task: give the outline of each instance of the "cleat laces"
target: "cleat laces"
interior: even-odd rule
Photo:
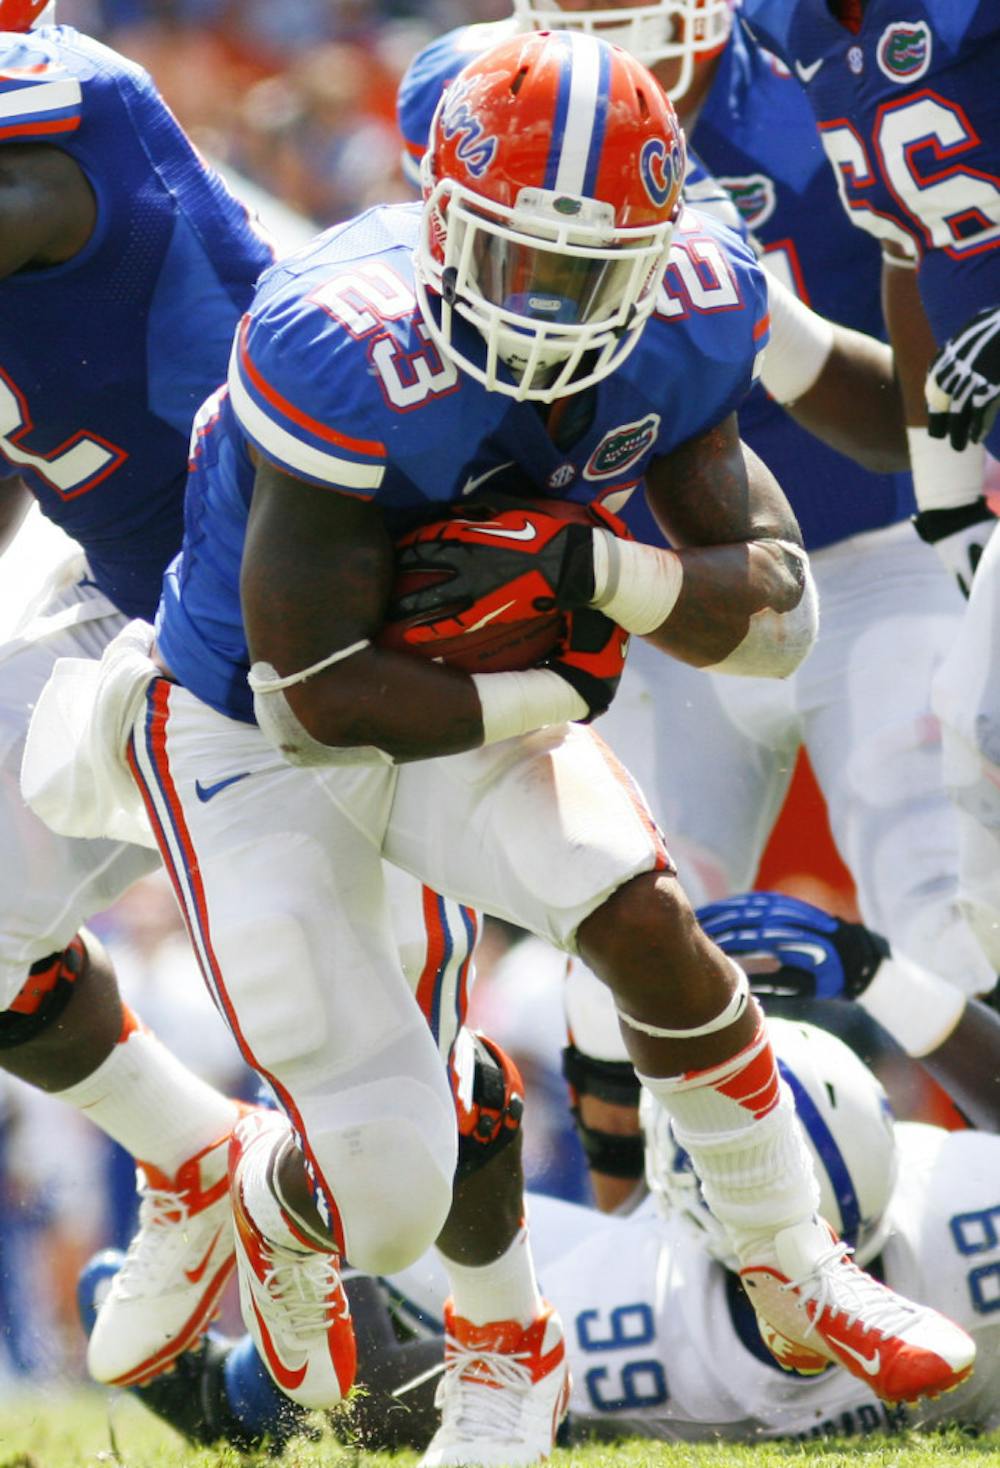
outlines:
[[[176,1191],[142,1187],[137,1230],[130,1243],[122,1265],[115,1278],[115,1290],[122,1298],[140,1298],[161,1293],[164,1286],[174,1280],[191,1246],[188,1206]]]
[[[781,1293],[797,1293],[804,1306],[814,1305],[816,1310],[805,1312],[810,1316],[808,1325],[802,1332],[803,1340],[815,1331],[818,1323],[825,1314],[843,1317],[850,1328],[864,1315],[862,1328],[867,1331],[875,1331],[884,1337],[900,1335],[920,1313],[914,1307],[853,1264],[847,1257],[852,1252],[843,1241],[835,1242],[815,1260],[808,1274],[779,1286]],[[839,1267],[846,1260],[846,1268]]]
[[[307,1255],[285,1251],[288,1257],[269,1266],[260,1282],[262,1288],[279,1312],[272,1323],[286,1342],[307,1350],[307,1343],[319,1332],[327,1332],[337,1321],[350,1319],[349,1305],[340,1285],[337,1256],[324,1253]]]
[[[502,1352],[467,1345],[449,1334],[447,1338],[445,1373],[437,1389],[435,1401],[452,1432],[464,1439],[481,1440],[502,1440],[506,1437],[520,1437],[522,1430],[522,1408],[534,1384],[530,1367],[522,1363],[530,1360],[530,1352]]]

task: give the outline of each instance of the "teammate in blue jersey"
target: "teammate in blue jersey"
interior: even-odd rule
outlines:
[[[384,858],[436,888],[581,954],[612,990],[632,1062],[673,1120],[738,1256],[770,1349],[787,1365],[858,1370],[888,1398],[914,1398],[965,1378],[975,1353],[967,1336],[944,1318],[901,1301],[851,1265],[816,1212],[816,1180],[746,977],[700,932],[648,810],[585,724],[610,703],[630,632],[651,636],[670,656],[733,673],[788,675],[808,652],[816,629],[813,588],[794,519],[772,475],[739,441],[734,417],[766,337],[764,278],[737,238],[680,207],[684,143],[662,89],[634,58],[593,38],[556,32],[517,38],[472,63],[449,89],[431,137],[423,205],[371,210],[266,273],[237,335],[227,384],[199,414],[183,552],[166,577],[153,658],[135,657],[150,636],[132,628],[115,642],[92,716],[131,729],[126,758],[186,912],[204,970],[247,1058],[271,1083],[286,1115],[240,1122],[232,1133],[231,1180],[244,1319],[275,1380],[300,1404],[335,1403],[354,1377],[354,1347],[339,1270],[342,1257],[369,1273],[399,1268],[433,1243],[449,1210],[456,1144],[450,1093],[434,1040],[404,978],[387,928]],[[528,498],[515,523],[477,520],[452,542],[450,590],[473,604],[505,563],[504,535],[533,546],[536,574],[566,618],[559,644],[543,668],[474,675],[378,646],[393,574],[392,534],[500,476],[532,493],[591,506],[595,523],[537,518]],[[469,1462],[468,1420],[485,1427],[475,1451],[527,1463],[547,1453],[568,1392],[559,1320],[539,1301],[529,1325],[500,1332],[451,1306],[447,1412],[424,1463]],[[618,537],[606,509],[642,479],[676,551]],[[500,1350],[522,1366],[492,1381],[493,1416],[466,1400],[482,1383],[462,1363]]]
[[[625,681],[602,731],[656,801],[687,889],[703,900],[751,885],[801,748],[807,749],[825,796],[837,845],[852,872],[866,921],[968,993],[989,991],[995,979],[956,903],[958,838],[940,770],[940,743],[930,709],[930,684],[953,640],[961,611],[960,597],[908,523],[915,505],[908,473],[883,473],[873,445],[895,443],[885,420],[899,400],[884,388],[885,367],[871,338],[883,336],[878,243],[852,227],[842,210],[800,84],[732,24],[732,7],[691,0],[600,9],[580,3],[566,9],[519,0],[510,21],[458,29],[428,45],[415,59],[401,84],[397,111],[410,163],[422,153],[437,97],[464,60],[491,42],[501,27],[512,34],[552,24],[553,16],[635,47],[673,97],[700,161],[693,197],[706,201],[711,177],[752,234],[770,276],[771,337],[759,384],[739,411],[740,433],[776,474],[797,514],[825,608],[817,644],[803,668],[781,684],[706,677],[635,643]],[[657,537],[655,524],[638,494],[621,513],[641,537]],[[790,293],[813,306],[826,321],[800,311]]]
[[[993,968],[1000,966],[1000,824],[997,788],[1000,687],[992,674],[1000,583],[995,569],[1000,553],[992,532],[995,521],[983,497],[984,447],[1000,453],[1000,427],[986,430],[987,385],[975,443],[968,441],[978,376],[991,374],[992,316],[1000,299],[1000,109],[995,84],[1000,48],[1000,18],[988,0],[924,0],[912,6],[893,0],[846,0],[828,6],[814,0],[786,4],[749,0],[744,12],[755,33],[794,70],[803,84],[851,221],[881,240],[886,266],[888,319],[903,377],[921,532],[940,547],[951,547],[967,588],[977,567],[985,572],[965,614],[960,635],[935,687],[935,707],[944,727],[945,774],[960,820],[960,899]],[[950,436],[929,438],[924,378],[934,352],[943,349],[929,386],[934,432]]]
[[[75,1106],[141,1160],[141,1234],[118,1286],[134,1300],[159,1302],[148,1337],[130,1340],[116,1362],[94,1355],[97,1374],[136,1381],[183,1349],[204,1329],[232,1267],[231,1231],[219,1197],[227,1136],[239,1110],[175,1061],[120,1000],[114,975],[100,944],[80,926],[157,863],[154,851],[111,841],[59,839],[26,809],[18,791],[18,770],[31,708],[58,658],[97,658],[129,617],[155,609],[163,569],[180,544],[188,440],[196,407],[224,373],[229,341],[270,251],[218,177],[198,158],[143,70],[69,28],[41,23],[39,0],[1,0],[0,25],[0,517],[7,536],[30,498],[79,545],[26,612],[14,638],[0,650],[0,823],[4,880],[0,929],[0,1066]],[[163,1245],[156,1274],[148,1273],[148,1246]]]
[[[982,1282],[990,1278],[997,1240],[981,1223],[995,1193],[999,1139],[983,1132],[951,1134],[910,1122],[887,1127],[886,1094],[857,1058],[880,1052],[879,1034],[857,1010],[888,1017],[913,1051],[921,1018],[898,1004],[898,991],[932,993],[934,978],[914,973],[877,935],[782,894],[755,891],[698,909],[699,920],[725,952],[747,966],[755,992],[784,1017],[774,1027],[779,1065],[796,1092],[827,1203],[863,1263],[880,1254],[885,1277],[927,1300],[944,1300],[961,1312],[978,1345],[976,1375],[957,1392],[917,1410],[884,1407],[858,1382],[831,1371],[810,1378],[774,1370],[757,1336],[747,1299],[723,1266],[733,1264],[662,1119],[646,1114],[631,1067],[609,1064],[571,1073],[588,1089],[573,1100],[602,1101],[617,1130],[605,1140],[637,1187],[627,1218],[608,1218],[547,1198],[528,1195],[541,1279],[568,1324],[573,1383],[569,1436],[624,1434],[680,1440],[845,1435],[954,1423],[987,1428],[996,1426],[1000,1339]],[[365,1389],[344,1426],[367,1447],[424,1446],[434,1429],[433,1392],[440,1382],[443,1279],[429,1256],[380,1288],[361,1276],[346,1282],[362,1341],[359,1370]],[[274,1388],[247,1339],[235,1344],[214,1336],[172,1373],[136,1393],[148,1407],[196,1441],[275,1446],[309,1426],[303,1414]],[[981,1128],[997,1131],[1000,1016],[969,999],[945,1039],[923,1059]],[[80,1277],[80,1308],[89,1324],[94,1300],[121,1256],[97,1255]],[[396,1317],[417,1337],[401,1342],[385,1307],[391,1299]],[[913,1070],[893,1054],[891,1066],[911,1084]]]

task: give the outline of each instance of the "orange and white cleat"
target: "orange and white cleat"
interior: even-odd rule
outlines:
[[[491,1468],[495,1465],[523,1468],[547,1459],[555,1443],[557,1432],[568,1410],[571,1385],[561,1322],[549,1304],[527,1328],[512,1320],[477,1326],[455,1314],[450,1299],[445,1306],[445,1370],[435,1398],[443,1419],[420,1463],[420,1468]]]
[[[849,1250],[822,1219],[814,1218],[780,1231],[764,1255],[741,1269],[741,1278],[756,1311],[762,1338],[783,1367],[807,1373],[819,1372],[832,1363],[840,1365],[888,1403],[912,1402],[954,1389],[972,1373],[976,1351],[975,1343],[963,1329],[936,1311],[909,1301],[858,1268],[849,1257]]]
[[[87,1368],[98,1382],[124,1387],[143,1385],[172,1365],[176,1358],[198,1342],[217,1312],[221,1295],[235,1267],[234,1241],[227,1172],[228,1133],[183,1164],[172,1178],[145,1162],[136,1167],[140,1200],[138,1229],[100,1307],[88,1345]]]
[[[290,1131],[286,1117],[273,1112],[261,1112],[242,1119],[233,1130],[229,1159],[230,1191],[235,1228],[237,1273],[243,1321],[272,1379],[291,1400],[311,1410],[335,1407],[353,1386],[356,1369],[356,1346],[349,1305],[341,1280],[339,1254],[314,1248],[304,1238],[301,1251],[275,1243],[263,1235],[249,1211],[241,1182],[246,1158],[258,1148],[271,1154]]]

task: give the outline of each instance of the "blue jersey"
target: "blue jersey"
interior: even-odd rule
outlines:
[[[885,337],[880,300],[880,251],[876,242],[854,230],[843,214],[806,97],[785,70],[734,30],[692,134],[685,194],[698,208],[720,213],[718,195],[722,192],[791,289],[822,315],[871,335]],[[904,519],[915,509],[910,475],[874,475],[804,431],[759,385],[739,413],[741,436],[773,470],[795,511],[807,546],[813,549]],[[436,102],[444,87],[470,59],[514,25],[510,22],[459,28],[429,44],[412,62],[397,93],[397,115],[410,169],[425,149]],[[654,523],[637,502],[626,518],[645,540],[656,536]]]
[[[529,492],[619,507],[628,500],[653,460],[719,423],[737,407],[751,385],[767,332],[766,282],[748,247],[716,222],[686,210],[677,226],[671,258],[653,315],[624,364],[594,387],[565,400],[565,411],[551,434],[537,405],[489,390],[437,354],[417,305],[412,282],[421,207],[400,205],[368,211],[266,272],[237,336],[226,391],[204,410],[189,483],[183,553],[166,578],[157,628],[161,649],[174,674],[204,701],[235,718],[252,719],[239,599],[239,567],[254,476],[247,443],[292,476],[378,504],[393,536],[437,506],[474,494],[478,485],[509,480]],[[459,322],[456,348],[467,356],[485,358],[484,346],[472,326]]]
[[[895,241],[919,259],[920,290],[935,337],[941,343],[959,329],[975,310],[1000,300],[1000,7],[995,0],[866,0],[860,32],[853,34],[831,15],[825,0],[745,0],[744,16],[761,43],[774,50],[803,83],[846,208],[854,223],[874,236]],[[994,452],[1000,452],[1000,424],[987,441]]]
[[[0,36],[0,144],[49,143],[70,155],[81,167],[95,195],[97,218],[92,238],[73,259],[52,268],[19,271],[0,280],[0,459],[30,487],[44,513],[84,546],[96,582],[125,614],[153,616],[164,569],[180,545],[188,444],[196,408],[224,377],[233,331],[272,252],[251,227],[245,211],[194,151],[144,71],[69,27],[50,27],[29,34]]]

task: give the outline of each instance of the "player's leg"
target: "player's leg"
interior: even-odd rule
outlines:
[[[862,1375],[864,1367],[828,1345],[829,1301],[845,1310],[847,1296],[859,1303],[848,1310],[859,1332],[879,1331],[880,1389],[890,1396],[939,1391],[968,1371],[975,1349],[965,1334],[938,1316],[928,1333],[924,1316],[913,1307],[914,1331],[907,1337],[900,1305],[868,1277],[860,1295],[854,1273],[814,1214],[819,1193],[788,1089],[780,1081],[764,1020],[741,971],[702,932],[647,809],[608,751],[589,731],[576,726],[525,737],[516,751],[502,746],[430,763],[418,781],[401,769],[386,841],[387,855],[452,894],[489,909],[572,951],[574,947],[612,990],[630,1057],[648,1088],[671,1115],[678,1138],[691,1157],[711,1206],[728,1230],[741,1261],[797,1287],[779,1296],[795,1306],[780,1316],[781,1337],[792,1337],[790,1313],[799,1333],[817,1341],[799,1355],[821,1365],[833,1358]],[[922,1349],[925,1335],[935,1336],[938,1349]],[[880,1334],[890,1320],[899,1333]]]
[[[812,654],[798,674],[809,754],[827,804],[833,836],[856,882],[861,915],[868,926],[888,937],[894,948],[948,979],[968,994],[992,990],[996,975],[981,954],[960,909],[957,895],[958,825],[943,783],[941,737],[930,707],[931,683],[956,634],[962,599],[932,550],[917,538],[906,524],[856,537],[819,553],[813,563],[824,609],[823,628]]]
[[[442,1468],[447,1463],[532,1462],[548,1454],[565,1411],[566,1371],[561,1324],[539,1293],[523,1203],[520,1126],[524,1088],[516,1067],[493,1040],[458,1029],[466,1009],[479,921],[477,913],[421,885],[411,876],[387,864],[386,878],[401,961],[451,1078],[459,1124],[459,1159],[452,1207],[434,1251],[444,1269],[448,1287],[448,1339],[445,1376],[439,1394],[440,1424],[424,1460],[426,1468]]]
[[[987,543],[958,632],[934,682],[933,703],[942,725],[945,783],[956,810],[959,828],[959,902],[994,973],[1000,972],[1000,656],[1000,540],[995,533]]]
[[[339,1269],[342,1256],[369,1273],[399,1267],[431,1245],[448,1214],[457,1149],[454,1107],[440,1055],[401,969],[385,897],[380,846],[396,773],[385,764],[345,770],[297,770],[277,758],[256,729],[222,718],[175,685],[157,679],[134,729],[131,760],[183,908],[203,972],[246,1060],[271,1084],[282,1111],[246,1119],[235,1128],[230,1162],[243,1316],[276,1381],[304,1406],[334,1405],[354,1379],[354,1345]],[[206,803],[194,798],[195,780],[247,772]]]
[[[97,1344],[93,1364],[101,1379],[141,1375],[184,1349],[209,1321],[233,1262],[228,1206],[218,1185],[225,1177],[225,1144],[238,1108],[184,1068],[122,1003],[108,955],[81,925],[157,864],[154,853],[135,847],[57,837],[24,806],[17,780],[28,713],[58,656],[98,656],[123,619],[86,588],[78,593],[72,582],[43,609],[46,618],[79,617],[71,628],[36,621],[29,635],[0,650],[0,846],[3,874],[0,933],[0,1068],[76,1107],[139,1160],[142,1232],[122,1282],[147,1324],[135,1334],[124,1320],[109,1354]],[[154,1272],[146,1268],[152,1245],[160,1262]],[[184,1273],[204,1264],[193,1280]]]

